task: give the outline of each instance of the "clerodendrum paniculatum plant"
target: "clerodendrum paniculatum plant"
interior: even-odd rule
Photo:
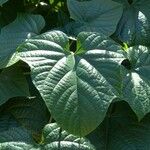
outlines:
[[[69,0],[65,1],[59,0],[0,0],[0,88],[0,150],[78,150],[150,150],[150,53],[150,4],[149,0]]]

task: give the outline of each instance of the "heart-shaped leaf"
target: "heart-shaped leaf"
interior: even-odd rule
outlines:
[[[102,121],[105,115],[110,104],[116,96],[120,94],[121,81],[120,74],[120,65],[124,57],[119,51],[120,47],[115,43],[105,38],[102,38],[99,34],[93,33],[87,33],[79,35],[78,40],[78,50],[74,53],[69,51],[69,40],[67,36],[63,33],[58,31],[51,31],[53,32],[48,32],[26,42],[19,48],[20,52],[21,59],[29,64],[31,68],[32,72],[32,79],[35,85],[40,92],[54,118],[63,128],[74,134],[82,136],[87,134],[96,128]]]

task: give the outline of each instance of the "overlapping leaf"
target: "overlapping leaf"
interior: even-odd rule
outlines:
[[[91,133],[88,137],[93,145],[95,146],[97,150],[145,150],[149,150],[150,148],[150,142],[149,144],[150,136],[150,122],[149,115],[141,122],[136,121],[136,117],[129,107],[126,103],[117,103],[113,106],[115,107],[115,112],[110,112],[112,113],[107,115],[105,120],[95,131]]]
[[[105,38],[103,38],[98,34],[94,33],[88,34],[81,34],[78,39],[78,47],[77,52],[73,53],[69,51],[68,42],[68,37],[61,32],[57,31],[52,31],[36,37],[28,41],[18,49],[23,52],[20,53],[21,59],[29,64],[32,70],[32,79],[35,85],[40,92],[54,118],[62,127],[72,133],[77,134],[82,136],[90,132],[96,128],[102,121],[109,105],[116,96],[120,94],[120,63],[125,57],[117,51],[121,48],[116,44],[112,42]]]
[[[78,150],[76,149],[85,150],[95,150],[95,149],[90,143],[87,139],[78,137],[71,134],[68,134],[66,131],[62,130],[61,132],[61,128],[55,123],[51,124],[47,124],[49,125],[45,126],[43,133],[44,143],[45,143],[44,146],[45,150],[60,150],[58,149],[65,150]]]
[[[37,144],[33,139],[30,133],[26,130],[18,125],[13,119],[10,115],[6,114],[5,115],[3,114],[2,120],[0,117],[0,123],[1,127],[3,125],[6,127],[2,130],[1,128],[0,139],[0,149],[3,150],[28,150],[60,150],[58,149],[65,150],[75,150],[79,149],[84,150],[95,150],[95,149],[90,143],[87,139],[77,137],[73,135],[69,134],[65,131],[61,131],[60,127],[55,123],[53,124],[49,124],[44,128],[43,133],[43,139],[41,143],[42,144]],[[6,118],[7,120],[4,119]]]
[[[124,42],[128,43],[130,45],[144,45],[149,46],[150,44],[150,40],[148,40],[150,37],[150,14],[149,16],[150,8],[150,4],[149,0],[133,0],[133,1],[130,5],[127,0],[113,0],[115,1],[123,3],[124,7],[124,11],[121,19],[118,25],[116,33],[116,36]]]
[[[13,115],[14,117],[20,124],[21,125],[29,130],[33,134],[38,138],[38,137],[41,133],[41,131],[46,124],[48,123],[50,115],[49,114],[46,106],[43,100],[38,92],[35,88],[31,83],[31,80],[29,80],[30,82],[30,98],[20,97],[10,99],[3,107],[5,111]]]
[[[78,33],[82,31],[86,31],[93,32],[91,31],[102,33],[108,36],[112,34],[116,29],[116,27],[120,18],[121,18],[122,12],[122,5],[119,4],[110,0],[87,0],[83,1],[75,0],[69,0],[67,1],[68,5],[68,8],[72,19],[74,19],[78,25],[78,27],[73,30],[75,31],[73,32]]]
[[[10,114],[3,114],[3,116],[0,116],[0,131],[1,129],[0,136],[0,149],[3,150],[17,150],[21,149],[30,150],[30,149],[36,147],[33,145],[36,145],[32,138],[31,134],[28,133],[28,131],[21,127],[14,119]],[[36,148],[34,149],[36,150]]]
[[[12,66],[14,67],[10,67],[3,70],[0,74],[0,105],[1,105],[6,102],[9,98],[20,96],[29,96],[29,91],[28,84],[24,75],[23,76],[23,71],[18,67],[14,66],[16,67]]]
[[[137,115],[139,119],[143,118],[145,114],[149,113],[150,111],[150,69],[150,49],[146,47],[142,46],[135,46],[137,47],[133,47],[129,48],[127,57],[130,61],[131,65],[131,70],[125,70],[123,74],[123,97],[130,105],[134,111]]]
[[[18,14],[18,16],[16,20],[8,25],[2,28],[0,36],[0,46],[1,44],[0,51],[0,68],[3,68],[11,65],[15,63],[17,60],[15,56],[16,48],[24,41],[40,33],[41,30],[44,26],[44,20],[41,16],[37,15],[23,14]]]

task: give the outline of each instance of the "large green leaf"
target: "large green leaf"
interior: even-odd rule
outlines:
[[[9,0],[0,0],[0,6],[1,6]]]
[[[137,47],[133,47],[129,48],[127,55],[128,55],[127,57],[129,60],[131,64],[131,70],[126,70],[126,68],[123,72],[123,99],[128,102],[134,111],[137,115],[139,119],[143,118],[145,114],[149,113],[150,111],[150,69],[150,49],[146,47],[142,46],[135,46]]]
[[[15,66],[11,66],[13,67],[5,68],[0,74],[0,105],[1,105],[6,102],[9,98],[20,96],[29,96],[29,91],[28,84],[24,75],[23,76],[23,72],[19,67]]]
[[[89,135],[88,134],[88,138],[91,142],[96,148],[98,150],[149,150],[150,148],[150,116],[148,115],[142,122],[138,122],[135,115],[131,110],[129,106],[125,103],[121,102],[122,103],[114,104],[114,105],[110,114],[107,115],[104,122],[93,132]]]
[[[69,51],[68,42],[68,37],[61,32],[57,31],[52,31],[41,35],[29,40],[19,48],[21,59],[29,64],[31,68],[32,72],[32,79],[35,85],[39,91],[46,103],[54,118],[63,128],[69,131],[74,134],[77,134],[82,136],[92,131],[101,123],[110,104],[115,97],[120,94],[121,85],[120,70],[120,64],[124,57],[120,54],[118,50],[121,49],[117,44],[95,33],[88,34],[84,33],[78,37],[78,50],[74,53]]]
[[[102,33],[108,36],[115,32],[118,22],[121,17],[122,13],[122,5],[119,4],[110,0],[86,0],[82,1],[76,0],[69,0],[67,1],[68,5],[68,8],[72,19],[74,19],[78,25],[78,27],[74,29],[75,34],[76,33],[78,33],[81,31],[86,31],[93,32],[91,31]]]
[[[42,18],[43,17],[38,15],[22,14],[18,14],[18,16],[16,20],[8,25],[2,28],[0,36],[0,46],[1,44],[0,51],[0,68],[8,67],[9,66],[15,63],[17,60],[15,56],[16,48],[24,41],[40,33],[41,30],[44,26],[44,19]]]
[[[128,43],[130,45],[150,45],[150,40],[148,40],[150,37],[150,14],[149,16],[150,8],[150,4],[149,0],[133,0],[132,4],[127,3],[127,1],[125,4],[125,0],[124,1],[118,0],[116,0],[114,1],[123,2],[124,6],[124,11],[121,19],[118,25],[117,30],[115,34],[118,38],[124,42]]]

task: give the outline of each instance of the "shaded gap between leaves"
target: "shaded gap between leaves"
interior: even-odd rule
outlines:
[[[122,61],[121,65],[124,66],[127,70],[131,70],[132,66],[130,61],[128,60],[130,59],[126,59]]]
[[[69,39],[69,48],[71,52],[75,52],[77,48],[77,41],[73,39]]]
[[[111,115],[115,112],[116,104],[114,103],[112,103],[109,108],[106,116],[106,126],[105,131],[106,135],[105,140],[105,150],[106,150],[110,149],[108,148],[109,142],[109,131],[111,127]]]

